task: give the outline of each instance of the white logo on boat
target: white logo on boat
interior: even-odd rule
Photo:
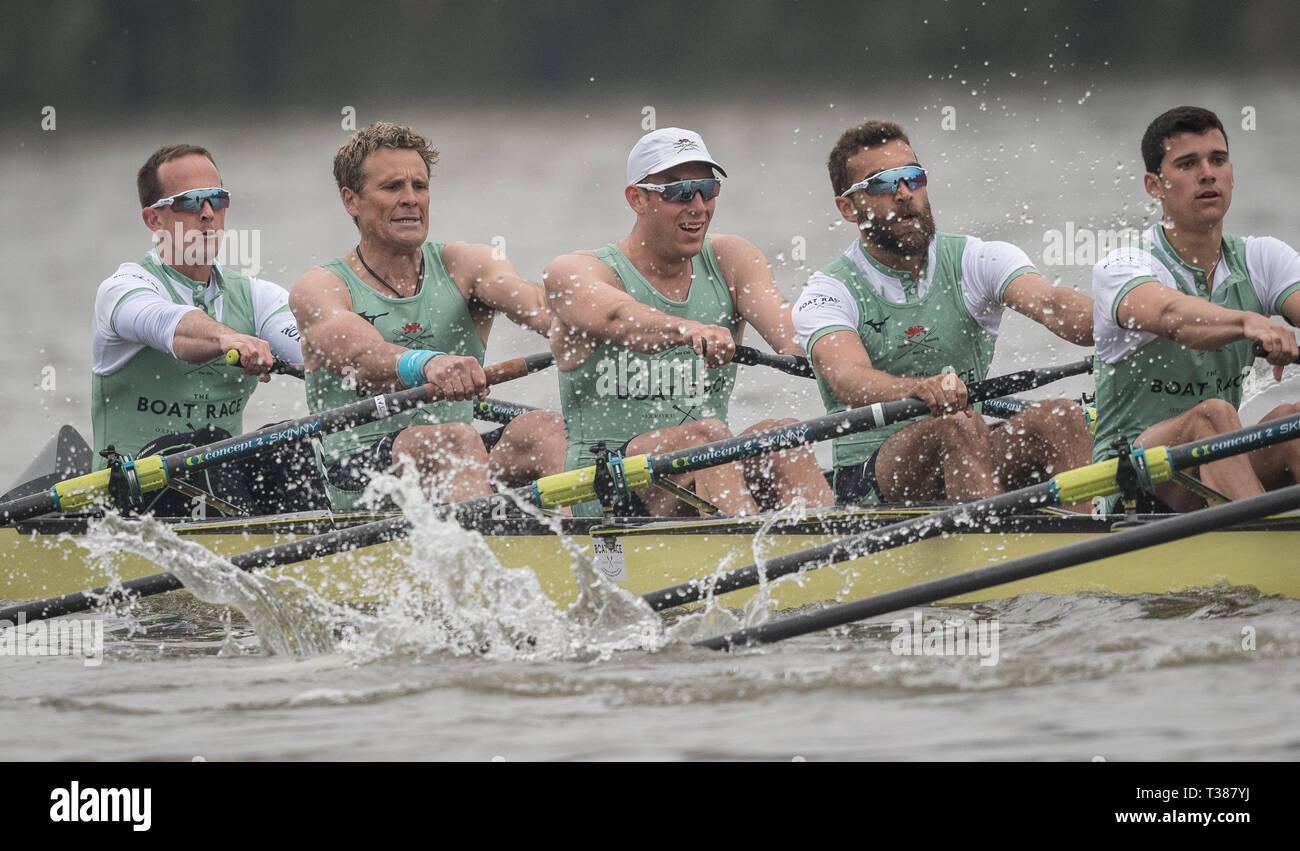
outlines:
[[[19,613],[16,623],[8,620],[0,620],[0,656],[51,656],[62,655],[83,657],[83,664],[88,667],[102,665],[104,623],[102,618],[89,619],[38,621],[28,624],[25,613]]]
[[[911,619],[899,619],[891,622],[891,631],[895,634],[890,644],[893,655],[916,656],[980,656],[980,666],[997,665],[999,658],[999,637],[1000,627],[998,619],[924,618],[920,611],[915,611]]]

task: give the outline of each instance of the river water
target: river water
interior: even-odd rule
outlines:
[[[431,529],[424,570],[452,577],[432,606],[465,616],[453,625],[403,604],[354,616],[275,584],[242,588],[242,612],[172,594],[106,617],[103,664],[58,657],[0,657],[0,758],[40,760],[435,760],[799,759],[1004,760],[1261,760],[1298,758],[1294,698],[1300,686],[1300,604],[1232,587],[1157,597],[1022,597],[967,610],[925,610],[926,616],[999,618],[1002,638],[996,666],[972,657],[905,657],[891,652],[888,619],[734,655],[692,649],[679,636],[711,625],[649,620],[623,600],[617,624],[557,611],[526,580],[502,578],[463,531]],[[868,114],[901,121],[931,174],[930,194],[939,228],[1017,242],[1049,276],[1086,292],[1103,233],[1150,222],[1136,146],[1147,119],[1188,100],[1216,109],[1228,124],[1237,177],[1230,230],[1300,242],[1300,194],[1277,190],[1295,177],[1290,154],[1300,130],[1295,79],[1132,85],[1053,84],[1041,94],[994,95],[992,88],[930,82],[885,98],[854,93],[722,105],[667,101],[654,104],[657,123],[698,128],[729,173],[712,230],[744,234],[766,253],[787,296],[853,238],[833,209],[823,163],[838,132]],[[351,249],[356,233],[337,201],[330,174],[331,153],[345,138],[337,114],[233,115],[202,123],[163,117],[115,127],[66,117],[56,133],[9,130],[0,167],[4,252],[16,279],[0,321],[8,367],[0,376],[0,431],[12,443],[0,459],[0,486],[7,486],[59,423],[73,423],[88,437],[89,321],[97,282],[149,248],[134,196],[134,171],[155,146],[184,139],[210,147],[235,198],[226,225],[250,230],[261,274],[286,286],[312,265]],[[437,112],[417,106],[360,119],[397,118],[428,133],[442,152],[433,185],[433,237],[498,243],[526,277],[537,278],[550,256],[619,239],[632,224],[620,194],[626,152],[642,131],[643,105],[576,100],[545,106]],[[732,409],[737,428],[768,415],[811,417],[823,412],[812,383],[750,367],[741,376]],[[993,372],[1078,358],[1082,353],[1016,316],[1007,317]],[[305,413],[300,386],[280,377],[257,392],[246,427]],[[488,361],[543,350],[543,342],[501,321],[492,333]],[[531,405],[556,405],[553,371],[502,388],[497,395]],[[1256,418],[1271,398],[1300,395],[1294,381],[1248,404]],[[170,569],[189,569],[183,556],[165,548],[159,559]],[[503,592],[497,600],[470,590],[483,581]],[[1078,378],[1053,390],[1076,394],[1088,386]],[[1243,647],[1244,627],[1259,637],[1252,649]]]

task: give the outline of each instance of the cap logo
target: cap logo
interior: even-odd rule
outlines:
[[[694,150],[698,150],[698,147],[692,139],[686,138],[677,139],[673,144],[674,150],[679,153]]]

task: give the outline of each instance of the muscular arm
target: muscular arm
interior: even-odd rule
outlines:
[[[708,366],[715,367],[726,364],[734,353],[734,342],[728,329],[671,316],[637,301],[621,288],[611,268],[588,251],[560,256],[547,265],[544,280],[551,309],[559,321],[565,340],[559,343],[565,350],[558,357],[575,365],[582,362],[598,342],[604,341],[644,353],[655,353],[687,344],[698,353],[707,355]],[[575,347],[587,351],[572,352]]]
[[[205,363],[235,348],[240,354],[240,365],[246,374],[256,374],[268,380],[273,359],[270,347],[267,342],[256,337],[239,333],[210,317],[202,310],[197,308],[184,314],[174,330],[173,351],[178,358],[189,363]]]
[[[449,272],[461,290],[471,299],[475,299],[490,308],[502,313],[513,322],[536,332],[544,337],[548,336],[551,318],[547,310],[545,290],[539,285],[520,277],[512,263],[504,256],[495,256],[493,247],[487,245],[454,242],[444,245],[443,257]]]
[[[1025,273],[1011,281],[1003,291],[1003,302],[1014,310],[1039,323],[1065,341],[1090,348],[1093,344],[1093,302],[1091,298],[1067,287],[1052,285],[1038,273]]]
[[[386,341],[374,327],[354,311],[347,287],[335,274],[316,266],[296,282],[290,294],[290,307],[298,323],[306,369],[310,371],[323,367],[341,375],[352,374],[360,386],[376,392],[388,392],[406,387],[396,375],[397,359],[409,349]],[[476,359],[452,355],[433,358],[425,367],[425,376],[452,399],[467,399],[486,392],[486,380]]]
[[[715,235],[712,241],[715,253],[738,312],[746,322],[754,326],[760,335],[779,354],[800,356],[804,353],[795,338],[790,305],[783,297],[776,285],[771,267],[758,247],[742,237],[729,235]]]
[[[840,400],[850,407],[914,398],[924,401],[936,416],[967,408],[965,385],[954,375],[947,374],[918,379],[894,376],[874,368],[859,336],[853,330],[832,331],[818,339],[811,353],[812,363],[819,376],[825,379]]]
[[[1295,360],[1300,353],[1293,331],[1280,324],[1255,312],[1232,310],[1179,292],[1156,281],[1147,281],[1136,286],[1121,299],[1115,311],[1120,327],[1152,333],[1192,349],[1214,350],[1244,339],[1261,342],[1268,353],[1268,361],[1275,366],[1274,375],[1280,380],[1282,366]],[[1284,315],[1295,324],[1300,317],[1300,302],[1295,293],[1283,305]]]

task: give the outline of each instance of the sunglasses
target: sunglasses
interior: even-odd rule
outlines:
[[[840,197],[847,197],[856,191],[865,189],[868,195],[893,194],[897,192],[898,184],[903,181],[909,189],[915,190],[927,186],[927,172],[919,166],[904,166],[884,170],[865,178],[842,193]]]
[[[703,201],[708,201],[717,197],[720,192],[722,181],[717,178],[684,180],[662,185],[658,184],[642,183],[634,184],[637,188],[659,192],[663,200],[667,202],[688,202],[692,200],[695,194],[699,193]]]
[[[161,208],[170,205],[175,212],[195,213],[201,211],[205,203],[211,203],[213,210],[218,211],[225,209],[229,206],[231,195],[229,191],[222,188],[205,188],[192,190],[161,199],[149,206],[153,208]]]

